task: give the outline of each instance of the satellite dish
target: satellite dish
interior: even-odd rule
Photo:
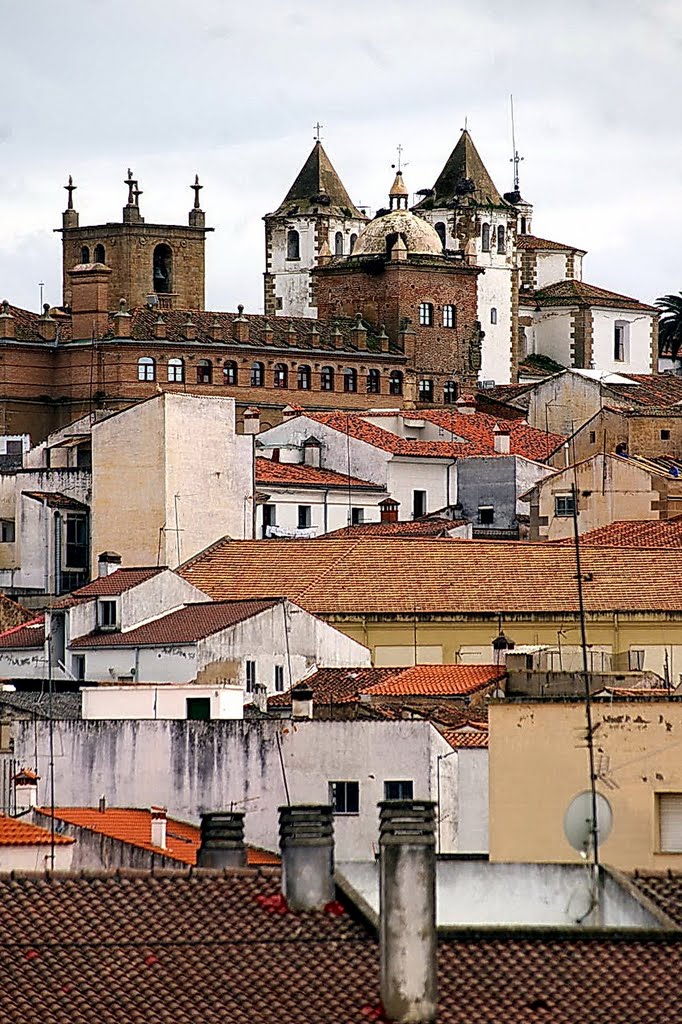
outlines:
[[[154,293],[150,293],[152,294],[147,295],[146,302],[147,306],[151,308],[159,304],[159,300],[157,295]]]
[[[564,833],[570,845],[583,856],[587,856],[592,847],[593,837],[592,795],[589,790],[575,796],[568,806],[564,818]],[[597,840],[600,845],[607,839],[611,831],[613,823],[613,812],[609,802],[603,795],[596,793]]]

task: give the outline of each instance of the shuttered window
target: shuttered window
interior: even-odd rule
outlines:
[[[682,852],[682,793],[658,794],[659,827],[660,833],[660,852]]]

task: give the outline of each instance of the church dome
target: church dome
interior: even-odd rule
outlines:
[[[407,210],[408,192],[402,180],[402,175],[399,170],[389,194],[391,209],[386,213],[377,217],[366,225],[359,234],[352,252],[353,256],[388,255],[398,237],[402,239],[408,254],[429,255],[443,255],[443,244],[439,235],[428,222]]]

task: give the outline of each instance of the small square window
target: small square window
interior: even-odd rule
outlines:
[[[210,698],[204,697],[199,698],[186,698],[186,716],[187,720],[200,721],[209,721],[211,717],[211,706]]]
[[[682,853],[682,793],[658,793],[657,798],[657,803],[660,852],[669,853]]]
[[[85,655],[72,655],[72,673],[76,680],[81,681],[85,680]]]
[[[329,783],[329,800],[335,814],[359,814],[359,783],[356,781],[334,781]]]
[[[669,440],[670,438],[670,430],[668,429],[661,429],[660,434],[661,441],[662,440]]]
[[[494,506],[479,506],[478,511],[478,520],[481,525],[492,525],[494,522]]]
[[[246,692],[251,693],[255,692],[256,684],[256,662],[252,660],[247,660],[245,665],[246,677]]]
[[[276,297],[275,305],[277,310],[282,310],[283,308],[283,298],[281,297]]]
[[[117,601],[109,599],[100,599],[98,606],[98,623],[101,629],[116,629],[118,614]]]
[[[0,520],[0,543],[11,543],[15,542],[15,521],[7,519],[5,520]]]
[[[364,523],[364,513],[365,511],[363,507],[351,507],[351,525],[360,525]]]
[[[311,506],[305,505],[298,505],[298,529],[307,529],[311,527]]]
[[[628,653],[628,665],[629,671],[641,671],[644,669],[645,657],[645,649],[630,649]]]
[[[399,781],[385,781],[384,786],[384,800],[413,800],[413,780],[401,780]]]
[[[427,496],[427,492],[424,490],[413,490],[413,518],[416,519],[426,514]]]
[[[283,692],[284,688],[284,666],[280,665],[274,665],[274,688],[276,692]]]
[[[565,494],[563,495],[555,495],[555,517],[569,517],[573,516],[575,509],[573,494]]]

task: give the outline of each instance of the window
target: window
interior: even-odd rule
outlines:
[[[490,314],[490,321],[493,325],[497,324],[498,320],[498,315],[496,307],[491,307]]]
[[[64,565],[66,569],[89,569],[89,551],[88,520],[86,515],[69,513],[66,518],[65,530]]]
[[[263,385],[264,381],[264,366],[262,362],[252,362],[250,370],[250,385],[253,387],[258,387]]]
[[[412,509],[413,519],[416,519],[426,514],[426,506],[427,492],[424,490],[413,490],[413,496]]]
[[[321,369],[321,390],[326,391],[334,391],[334,369],[330,366],[323,366]]]
[[[527,218],[524,216],[521,217],[521,222],[520,233],[522,234],[526,234],[527,232]]]
[[[15,543],[15,520],[3,519],[0,522],[0,543]]]
[[[153,255],[153,291],[160,293],[170,293],[172,290],[172,250],[167,244],[163,243],[156,246]]]
[[[434,226],[435,231],[436,231],[440,238],[443,248],[445,248],[446,244],[446,227],[445,223],[441,222],[437,222]]]
[[[113,599],[100,599],[98,603],[98,624],[101,629],[116,629],[117,625],[118,615],[117,601]]]
[[[484,223],[481,229],[481,237],[482,251],[486,252],[490,252],[490,224]]]
[[[311,527],[311,506],[307,505],[299,505],[298,508],[297,519],[298,529],[307,529]]]
[[[625,321],[617,321],[614,325],[614,361],[625,362],[629,360],[629,323]]]
[[[329,800],[335,814],[359,814],[359,783],[356,781],[335,781],[329,783]]]
[[[201,359],[196,363],[196,375],[197,383],[202,384],[212,384],[212,364],[210,360]]]
[[[668,429],[661,429],[660,434],[660,439],[665,441],[670,440],[670,430]]]
[[[645,649],[630,649],[628,653],[628,665],[629,671],[641,671],[644,669],[645,655]]]
[[[288,369],[285,363],[278,363],[274,365],[273,374],[273,383],[276,388],[286,388],[288,381]]]
[[[186,698],[186,719],[192,721],[209,721],[211,717],[210,710],[210,698],[207,697],[195,698]]]
[[[365,511],[363,507],[351,507],[351,525],[360,525],[364,523],[364,511]]]
[[[280,665],[274,665],[274,688],[276,692],[283,692],[284,688],[284,666]]]
[[[105,247],[101,244],[95,245],[94,254],[94,263],[100,263],[104,264],[106,262],[105,257]]]
[[[77,681],[85,681],[85,655],[72,655],[71,664],[71,670]]]
[[[494,506],[478,506],[478,522],[482,525],[492,525],[494,522]]]
[[[19,439],[8,439],[6,442],[6,454],[9,455],[21,456],[23,453],[23,442]]]
[[[433,326],[433,303],[423,302],[419,304],[419,324],[422,326]]]
[[[283,309],[283,298],[279,296],[275,298],[275,307],[278,311]]]
[[[84,245],[81,249],[81,260],[80,260],[82,264],[90,264],[90,254],[88,246]]]
[[[287,259],[292,260],[300,260],[300,246],[299,235],[296,230],[291,229],[287,233]]]
[[[350,245],[349,252],[351,255],[353,251],[358,237],[356,233],[352,233],[350,237]]]
[[[255,692],[256,684],[256,662],[252,660],[247,660],[245,664],[246,678],[246,692],[251,693]]]
[[[227,361],[223,367],[223,383],[226,385],[236,385],[238,382],[238,368],[236,362],[232,361]]]
[[[371,368],[368,372],[367,377],[367,393],[372,394],[380,394],[380,385],[381,379],[379,370],[375,368]]]
[[[497,229],[497,250],[498,254],[504,254],[506,251],[505,228],[501,225],[499,225]]]
[[[433,381],[429,379],[419,379],[418,390],[419,401],[424,402],[432,402],[433,400],[434,390]]]
[[[399,781],[385,781],[384,786],[384,800],[413,800],[413,780]]]
[[[395,370],[391,372],[389,379],[389,393],[392,395],[402,395],[403,391],[403,375],[401,371]]]
[[[443,390],[443,400],[444,404],[455,404],[457,400],[458,394],[457,384],[453,381],[446,381]]]
[[[657,798],[658,809],[659,843],[660,852],[675,853],[682,852],[682,793],[658,793]]]
[[[180,383],[184,381],[184,364],[181,358],[174,357],[174,358],[169,359],[167,373],[168,381],[173,382]]]
[[[560,517],[566,517],[573,516],[575,509],[573,494],[560,494],[555,496],[555,516]]]
[[[156,379],[155,360],[150,357],[141,357],[138,361],[138,381],[153,381]]]
[[[590,431],[589,434],[589,443],[592,444],[596,443],[596,431]]]
[[[353,393],[357,391],[357,371],[353,368],[347,368],[343,370],[344,392],[349,393]]]
[[[297,386],[299,390],[311,390],[311,368],[307,365],[299,365],[297,372]]]
[[[343,255],[343,235],[340,231],[335,233],[335,241],[334,246],[335,256]]]
[[[268,527],[272,527],[276,526],[276,504],[267,503],[262,505],[263,538],[267,538],[268,534]]]
[[[451,304],[447,304],[443,306],[442,313],[442,324],[444,328],[454,329],[456,325],[456,315],[455,306]]]

